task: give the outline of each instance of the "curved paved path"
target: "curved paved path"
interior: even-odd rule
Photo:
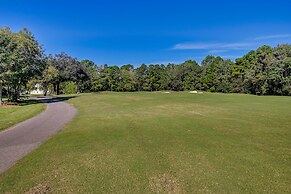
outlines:
[[[6,170],[16,163],[20,159],[33,150],[37,148],[40,144],[46,140],[52,135],[60,130],[76,115],[77,111],[74,106],[56,99],[42,99],[43,102],[47,104],[46,110],[37,116],[25,121],[18,124],[4,131],[0,132],[0,174]]]

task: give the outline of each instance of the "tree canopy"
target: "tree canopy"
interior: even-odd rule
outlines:
[[[43,50],[34,37],[31,32],[26,29],[21,30],[17,33],[13,33],[8,27],[4,29],[0,29],[0,76],[1,82],[6,86],[8,98],[15,101],[19,98],[20,91],[22,85],[26,85],[29,80],[36,76],[41,74],[44,69],[45,64],[43,62]]]

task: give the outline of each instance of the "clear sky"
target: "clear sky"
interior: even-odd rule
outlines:
[[[233,59],[241,56],[250,50],[265,44],[273,46],[283,43],[291,43],[291,0],[243,0],[239,1],[231,0],[164,0],[99,0],[93,1],[83,0],[78,1],[52,0],[48,1],[34,0],[0,0],[0,27],[9,26],[14,32],[26,27],[31,30],[38,40],[43,46],[47,54],[55,54],[63,51],[79,59],[89,59],[100,65],[105,64],[114,65],[131,64],[138,66],[143,63],[165,63],[172,62],[177,63],[191,59],[199,62],[208,54],[221,56],[225,58]]]

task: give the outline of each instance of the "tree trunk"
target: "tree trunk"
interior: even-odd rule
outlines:
[[[10,87],[9,82],[7,88],[7,93],[8,101],[12,100],[11,99]]]
[[[17,102],[18,98],[18,86],[15,84],[13,84],[12,98],[12,102]]]
[[[60,83],[58,81],[57,86],[57,95],[61,94],[60,93]]]
[[[0,106],[2,106],[2,80],[0,80]]]
[[[17,99],[16,100],[20,99],[21,95],[21,86],[20,83],[17,87],[16,96],[17,94]]]
[[[55,95],[56,93],[56,83],[53,83],[54,93]]]
[[[43,84],[44,94],[44,96],[47,96],[48,89],[48,85],[47,84]]]

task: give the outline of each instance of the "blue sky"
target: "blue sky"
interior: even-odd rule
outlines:
[[[219,55],[225,58],[234,59],[261,45],[266,44],[273,46],[284,43],[291,43],[291,0],[283,0],[270,1],[256,0],[233,1],[223,0],[217,1],[173,0],[169,1],[157,0],[132,1],[128,0],[78,1],[53,0],[49,1],[19,0],[0,0],[0,27],[10,26],[14,32],[25,27],[29,28],[43,46],[47,54],[55,54],[63,51],[79,59],[89,59],[100,65],[104,64],[115,65],[131,64],[138,66],[143,63],[166,63],[171,62],[178,63],[191,59],[199,62],[207,55]]]

